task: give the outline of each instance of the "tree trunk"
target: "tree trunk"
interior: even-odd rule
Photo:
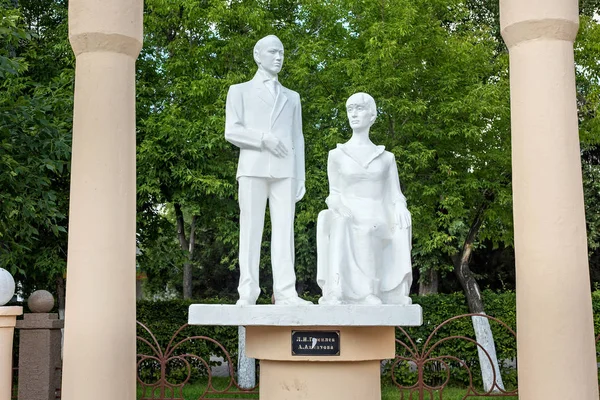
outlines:
[[[183,299],[190,299],[192,296],[192,277],[193,257],[196,240],[196,224],[197,216],[193,216],[191,220],[189,241],[187,240],[185,232],[185,226],[183,214],[180,204],[176,203],[174,205],[177,224],[177,233],[181,249],[187,251],[187,259],[183,266]]]
[[[464,243],[461,253],[453,258],[455,266],[455,272],[460,282],[465,294],[470,312],[472,313],[485,315],[483,300],[479,286],[469,266],[470,259],[473,251],[474,242],[483,221],[483,214],[487,205],[483,204],[479,209]],[[478,351],[484,389],[487,392],[491,391],[496,392],[504,388],[499,368],[493,336],[488,318],[473,316],[472,321],[477,343],[479,344]],[[494,382],[494,370],[496,373]]]
[[[61,276],[55,279],[57,280],[55,281],[56,285],[57,301],[58,307],[59,319],[64,319],[65,303],[65,277]]]
[[[419,281],[419,290],[418,292],[419,296],[434,294],[438,294],[439,284],[439,272],[431,267],[429,270],[425,272]]]
[[[66,294],[65,280],[64,276],[59,276],[56,280],[56,288],[58,308],[59,319],[64,320],[65,314],[65,292]],[[63,353],[62,351],[64,343],[64,327],[61,331],[61,359]]]
[[[250,358],[246,356],[245,347],[246,328],[243,326],[238,326],[238,365],[237,374],[239,386],[244,389],[250,389],[256,386],[256,362],[254,358]]]

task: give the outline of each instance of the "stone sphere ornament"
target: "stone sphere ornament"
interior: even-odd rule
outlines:
[[[10,273],[6,270],[0,267],[0,306],[7,304],[11,300],[14,295],[15,291],[15,283],[14,279]]]
[[[39,290],[32,293],[28,299],[27,304],[31,312],[36,313],[47,313],[51,311],[54,306],[55,301],[53,295],[49,292],[45,290]]]

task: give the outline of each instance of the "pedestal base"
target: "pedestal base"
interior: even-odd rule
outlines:
[[[260,380],[259,391],[261,400],[335,400],[339,399],[360,400],[381,400],[380,373],[380,360],[395,358],[395,326],[420,326],[422,322],[422,308],[418,305],[374,305],[310,306],[258,306],[210,305],[194,304],[189,307],[189,325],[246,325],[246,356],[260,360]]]
[[[246,352],[249,357],[260,359],[260,380],[259,391],[261,400],[298,400],[302,399],[317,400],[346,399],[381,400],[380,375],[380,360],[395,358],[395,327],[305,327],[249,326],[246,333]],[[321,355],[317,354],[297,355],[298,347],[309,348],[317,348],[326,342],[311,341],[313,337],[333,332],[337,342],[335,347],[339,346],[339,353],[332,355]],[[293,347],[293,332],[297,340],[304,340]]]
[[[260,400],[323,400],[344,399],[381,400],[380,375],[380,360],[346,362],[314,362],[306,361],[296,362],[260,360]]]

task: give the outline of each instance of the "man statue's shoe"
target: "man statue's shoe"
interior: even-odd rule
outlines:
[[[240,298],[236,303],[236,305],[240,306],[255,305],[255,302],[252,302],[246,299]]]
[[[313,303],[296,296],[297,297],[291,297],[283,299],[280,299],[275,301],[275,305],[313,305]]]

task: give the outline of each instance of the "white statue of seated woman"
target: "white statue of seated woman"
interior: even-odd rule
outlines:
[[[347,100],[346,107],[350,125],[353,131],[351,139],[329,152],[328,162],[329,195],[326,201],[328,208],[319,214],[317,228],[317,281],[323,293],[318,304],[412,304],[408,295],[412,281],[411,258],[411,217],[400,187],[395,157],[382,146],[373,145],[369,137],[369,131],[376,118],[376,107],[374,99],[366,93],[356,93]]]

